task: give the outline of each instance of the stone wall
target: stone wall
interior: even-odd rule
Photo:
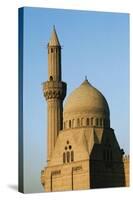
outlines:
[[[75,162],[63,165],[59,165],[45,168],[45,171],[42,171],[41,180],[42,183],[46,192],[58,191],[62,191],[75,190],[87,189],[90,187],[89,180],[89,169],[88,160],[83,160],[85,161]]]

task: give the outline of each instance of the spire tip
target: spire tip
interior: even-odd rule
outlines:
[[[55,25],[53,25],[53,29],[55,32],[56,28],[55,30]]]
[[[87,75],[85,75],[85,80],[87,80]]]

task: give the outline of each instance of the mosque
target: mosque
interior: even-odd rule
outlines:
[[[72,92],[68,97],[63,108],[63,101],[66,95],[67,88],[67,84],[62,81],[61,56],[61,46],[54,26],[48,46],[48,81],[44,82],[43,87],[43,93],[47,103],[47,157],[47,165],[41,172],[41,184],[46,192],[59,191],[76,190],[97,188],[120,187],[129,186],[129,156],[124,155],[124,150],[120,148],[119,144],[115,135],[114,129],[110,128],[110,113],[109,106],[105,98],[101,92],[89,83],[86,77],[82,84]]]

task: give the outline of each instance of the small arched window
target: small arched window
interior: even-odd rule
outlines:
[[[68,139],[66,142],[66,144],[64,148],[63,157],[63,163],[69,163],[74,161],[74,152],[71,144]]]
[[[66,143],[69,144],[69,140],[68,139]]]
[[[51,48],[51,53],[53,53],[53,48]]]
[[[71,162],[75,161],[74,160],[74,153],[75,152],[71,151]]]
[[[51,75],[49,79],[51,81],[53,81],[53,77]]]
[[[81,126],[80,125],[80,121],[78,117],[77,122],[77,127]]]
[[[69,120],[69,128],[71,128],[71,120]]]
[[[64,151],[63,156],[63,163],[66,163],[66,153]]]
[[[67,161],[69,164],[70,160],[70,152],[67,152]]]
[[[66,151],[68,149],[66,145],[65,148]]]
[[[69,150],[73,149],[72,148],[71,144],[70,146],[69,144]]]
[[[86,123],[88,127],[89,124],[89,118],[87,118]]]

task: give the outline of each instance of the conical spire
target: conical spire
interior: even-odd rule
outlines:
[[[60,46],[60,44],[56,31],[55,26],[53,26],[53,30],[52,33],[51,38],[48,44],[50,46]]]

